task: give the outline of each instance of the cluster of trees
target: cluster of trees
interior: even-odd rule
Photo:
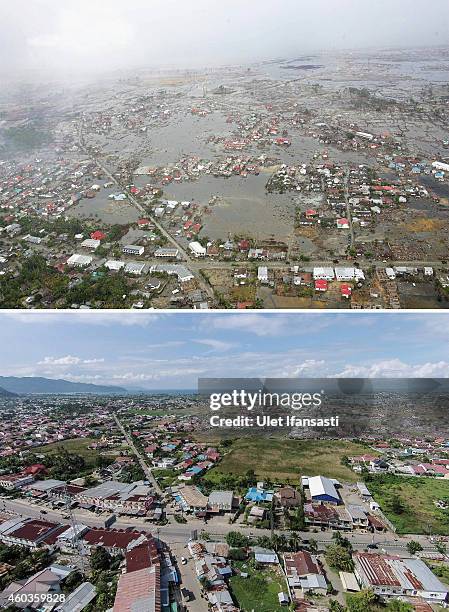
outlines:
[[[0,590],[3,590],[12,581],[27,578],[48,566],[53,560],[47,549],[31,551],[21,546],[5,546],[0,543],[0,563],[5,563],[13,567],[0,578]]]
[[[44,460],[46,466],[49,470],[50,475],[54,478],[67,481],[79,476],[83,475],[87,468],[85,460],[81,455],[70,453],[62,446],[56,453],[47,455]]]
[[[85,612],[103,612],[113,607],[116,592],[121,560],[121,556],[112,556],[102,547],[96,547],[92,553],[90,558],[91,572],[90,580],[95,586],[97,590],[97,597],[85,608]]]
[[[353,571],[354,565],[352,558],[352,546],[348,539],[342,536],[340,532],[335,532],[333,535],[333,542],[327,547],[325,557],[329,566],[334,569],[340,571]]]
[[[413,612],[414,609],[412,605],[399,599],[391,599],[385,606],[381,606],[378,596],[370,589],[364,589],[356,593],[348,594],[346,599],[347,607],[345,607],[336,600],[331,600],[329,607],[330,612],[374,612],[384,607],[385,610],[389,612]]]
[[[293,532],[288,536],[281,534],[273,534],[273,536],[263,536],[256,538],[251,538],[239,532],[231,531],[226,536],[226,541],[235,554],[241,555],[241,552],[236,553],[235,551],[243,551],[246,555],[246,550],[249,546],[256,545],[260,547],[273,550],[277,552],[297,552],[301,547],[302,541],[298,534]],[[312,552],[316,552],[316,540],[311,540],[308,546]]]
[[[48,267],[45,258],[39,255],[33,255],[24,261],[17,275],[10,273],[0,277],[0,307],[5,308],[14,308],[23,307],[22,300],[30,294],[38,294],[42,296],[43,292],[51,296],[52,301],[57,301],[65,296],[68,285],[68,277],[64,276],[51,267]]]
[[[145,473],[141,467],[137,462],[132,464],[124,467],[120,474],[120,481],[127,483],[131,483],[135,481],[144,480],[146,479]]]

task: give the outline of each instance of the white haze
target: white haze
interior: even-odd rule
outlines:
[[[12,75],[35,71],[51,76],[62,75],[69,72],[86,73],[151,66],[196,67],[248,62],[271,58],[290,57],[313,51],[381,47],[401,47],[447,45],[449,41],[449,0],[433,0],[427,3],[416,0],[249,0],[193,0],[0,0],[0,73]]]

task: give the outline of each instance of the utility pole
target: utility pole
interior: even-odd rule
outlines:
[[[64,488],[64,492],[66,507],[70,519],[70,523],[73,533],[74,543],[80,559],[81,572],[84,577],[85,575],[85,571],[84,548],[78,536],[75,517],[71,505],[71,499],[68,492],[67,487],[67,483],[65,483]]]

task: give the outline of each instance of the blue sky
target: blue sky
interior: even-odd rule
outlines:
[[[449,377],[449,314],[391,314],[385,313],[339,314],[225,313],[194,314],[96,313],[91,311],[82,313],[0,313],[0,375],[41,376],[102,384],[112,384],[133,388],[195,388],[198,377],[234,376],[313,377],[329,376],[368,377],[394,376]]]

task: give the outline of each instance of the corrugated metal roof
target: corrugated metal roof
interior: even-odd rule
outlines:
[[[327,495],[336,499],[339,500],[339,496],[333,482],[328,478],[321,476],[308,477],[308,482],[310,493],[312,497],[318,496]]]

